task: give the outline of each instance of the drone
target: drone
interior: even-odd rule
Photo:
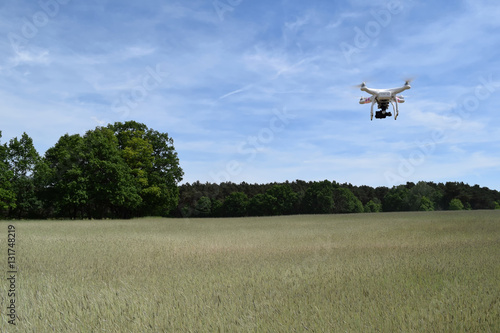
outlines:
[[[386,89],[376,89],[368,88],[364,82],[358,86],[361,90],[367,92],[373,96],[367,97],[361,97],[359,101],[360,104],[366,104],[371,103],[371,120],[373,120],[373,107],[376,102],[380,110],[376,111],[375,116],[376,119],[383,119],[387,117],[391,117],[392,113],[387,111],[390,102],[392,106],[394,111],[394,119],[396,120],[399,112],[398,107],[398,103],[404,103],[405,101],[404,97],[400,95],[401,96],[396,95],[406,90],[411,88],[410,84],[411,80],[406,80],[404,85],[402,87]]]

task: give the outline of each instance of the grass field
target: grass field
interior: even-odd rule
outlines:
[[[4,221],[0,223],[1,251],[4,255],[4,274],[7,275],[7,231],[9,223],[16,227],[16,261],[19,267],[16,283],[17,327],[9,325],[5,313],[9,286],[5,278],[0,291],[2,318],[0,332],[294,332],[362,332],[379,331],[426,332],[443,331],[498,332],[500,328],[500,211],[462,211],[454,212],[391,213],[227,219],[148,219],[101,221]]]

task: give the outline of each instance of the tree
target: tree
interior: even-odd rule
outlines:
[[[368,201],[366,205],[364,207],[364,212],[368,213],[371,212],[381,212],[382,210],[382,205],[380,202],[376,197],[375,199]]]
[[[413,211],[430,210],[434,210],[434,202],[440,202],[440,194],[436,190],[436,189],[427,183],[422,181],[421,181],[416,184],[408,191],[407,200],[408,205],[408,209]]]
[[[471,194],[469,190],[469,186],[461,182],[448,182],[442,186],[442,190],[443,194],[442,199],[442,206],[446,208],[448,206],[452,199],[459,199],[464,206],[470,206]]]
[[[327,180],[320,182],[316,182],[311,185],[306,191],[304,197],[303,203],[305,212],[311,214],[329,214],[334,212],[334,201],[332,196],[333,192],[333,188],[331,183]]]
[[[470,196],[469,202],[472,209],[495,209],[495,191],[490,190],[490,189],[485,187],[481,187],[477,184],[472,187],[468,186],[468,192]]]
[[[247,195],[242,192],[232,192],[224,201],[223,206],[224,216],[231,217],[239,217],[246,216],[247,214],[248,199]]]
[[[52,207],[56,216],[77,218],[78,217],[98,218],[111,217],[129,217],[141,201],[132,170],[126,163],[121,154],[118,144],[118,140],[110,129],[98,127],[94,130],[87,131],[84,136],[67,134],[61,137],[54,147],[50,148],[45,155],[44,162],[45,166],[40,168],[40,182],[45,183],[42,191]]]
[[[253,198],[249,201],[248,208],[248,215],[253,216],[267,216],[276,215],[277,199],[273,196],[267,193],[263,194],[258,194],[252,197]]]
[[[456,198],[455,198],[451,200],[449,204],[449,210],[462,210],[464,209],[464,205],[462,203],[460,199]]]
[[[0,146],[0,217],[5,217],[9,211],[16,208],[16,196],[12,186],[11,181],[13,178],[13,171],[9,168],[8,157],[8,148],[6,144]],[[0,139],[1,137],[1,130],[0,132]]]
[[[194,212],[196,216],[198,216],[205,217],[210,215],[211,213],[211,206],[212,204],[210,198],[203,196],[197,201]]]
[[[142,199],[137,192],[139,192],[133,177],[131,168],[125,162],[119,150],[118,141],[114,134],[109,128],[98,128],[87,132],[83,139],[84,147],[84,155],[85,163],[83,169],[89,180],[87,185],[88,201],[88,216],[100,218],[111,216],[129,217],[136,207],[141,203]]]
[[[16,198],[16,206],[11,208],[11,213],[12,217],[22,218],[29,216],[39,208],[41,204],[36,195],[33,177],[36,166],[40,161],[40,157],[33,144],[33,140],[24,132],[20,139],[14,138],[10,140],[7,152],[7,162],[12,173],[11,183],[12,185],[12,190],[15,194]]]
[[[137,209],[139,215],[160,215],[164,216],[177,207],[179,200],[179,191],[177,184],[182,180],[183,172],[179,165],[179,161],[173,145],[173,140],[169,137],[167,133],[161,133],[152,129],[147,128],[147,126],[133,121],[122,123],[118,122],[113,125],[108,126],[114,133],[118,141],[118,146],[121,150],[123,159],[131,169],[142,200],[140,205]]]
[[[37,178],[42,185],[40,191],[41,195],[45,200],[45,205],[47,209],[53,211],[56,216],[73,218],[82,217],[86,214],[86,209],[89,198],[88,191],[88,187],[91,177],[85,168],[88,163],[83,139],[79,134],[72,135],[64,134],[55,145],[46,151],[43,163],[39,168],[37,174]]]
[[[363,206],[361,202],[349,189],[340,187],[333,189],[332,193],[334,204],[334,213],[359,213],[363,212]]]
[[[434,209],[434,204],[430,199],[425,196],[422,196],[420,200],[420,205],[418,210],[421,211],[433,211]]]
[[[273,187],[266,191],[266,194],[274,198],[274,205],[275,209],[274,210],[273,215],[286,215],[291,214],[294,210],[298,200],[298,196],[292,189],[289,185],[274,185]]]
[[[375,189],[371,187],[365,185],[361,185],[363,186],[349,188],[358,199],[365,205],[371,200],[372,200],[377,197],[376,196]]]
[[[382,203],[384,212],[397,211],[405,211],[409,210],[408,197],[409,189],[403,185],[399,185],[401,186],[394,187],[386,194],[384,198]]]
[[[223,215],[223,202],[220,200],[216,199],[212,199],[211,202],[211,216],[216,217],[222,217]]]

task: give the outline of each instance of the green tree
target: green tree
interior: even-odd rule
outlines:
[[[247,195],[242,192],[234,192],[227,196],[224,201],[223,206],[224,216],[231,217],[239,217],[246,216],[247,214],[248,199]]]
[[[267,193],[254,195],[249,202],[248,207],[248,214],[251,216],[267,216],[276,215],[277,199],[273,196]]]
[[[462,210],[464,209],[464,205],[462,203],[460,199],[456,198],[455,198],[451,200],[449,204],[449,210]]]
[[[440,201],[440,194],[436,190],[436,189],[427,183],[422,181],[418,182],[418,183],[411,187],[407,194],[407,204],[408,210],[414,211],[423,210],[434,210],[435,205],[434,203]]]
[[[376,197],[375,199],[371,200],[370,199],[364,207],[364,212],[370,213],[368,212],[381,212],[382,210],[382,205],[380,202]]]
[[[92,131],[88,131],[83,138],[85,158],[84,173],[88,179],[87,187],[89,216],[100,218],[111,216],[129,217],[142,200],[138,193],[138,190],[131,169],[124,160],[118,146],[118,141],[114,134],[109,128],[97,128]]]
[[[383,211],[387,212],[394,211],[407,211],[410,209],[408,201],[409,190],[403,185],[391,188],[384,197],[382,205],[383,205]]]
[[[216,199],[212,199],[211,202],[211,216],[216,217],[222,217],[223,215],[223,202],[220,200]]]
[[[7,213],[11,210],[16,208],[16,196],[12,186],[11,181],[13,178],[13,171],[10,169],[8,161],[8,148],[6,144],[0,146],[0,217],[6,217]],[[2,137],[0,130],[0,138]]]
[[[11,217],[21,218],[30,216],[40,208],[41,204],[36,195],[34,181],[34,173],[36,166],[40,161],[40,157],[33,144],[33,140],[24,132],[20,139],[14,138],[10,140],[7,152],[7,161],[12,172],[12,180],[11,178],[12,189],[16,197],[16,207],[12,208]]]
[[[148,207],[148,213],[158,215],[166,215],[177,206],[179,194],[177,185],[182,179],[184,173],[179,164],[178,156],[173,144],[173,139],[169,137],[167,133],[162,133],[150,129],[147,133],[147,137],[153,148],[153,166],[148,175],[149,183],[153,186],[157,187],[159,191],[154,197],[148,197],[151,203]]]
[[[470,190],[470,186],[461,182],[447,182],[442,188],[443,195],[442,198],[442,205],[444,208],[448,207],[452,199],[459,199],[464,206],[465,207],[471,207],[470,203],[472,199],[471,191]]]
[[[82,137],[78,135],[65,135],[59,139],[58,143],[46,152],[44,162],[45,166],[39,169],[44,176],[40,176],[41,182],[45,181],[44,192],[50,202],[55,214],[59,216],[99,218],[110,217],[129,217],[131,213],[141,202],[131,168],[125,162],[119,149],[117,139],[111,130],[99,127],[94,130],[89,131]]]
[[[363,212],[363,206],[361,202],[348,188],[342,188],[334,188],[332,192],[333,199],[334,203],[334,213],[359,213]]]
[[[210,199],[206,196],[202,196],[197,202],[195,208],[194,214],[197,216],[205,217],[210,215],[211,213],[211,206],[212,204]]]
[[[266,191],[266,194],[274,198],[275,198],[274,203],[274,210],[272,215],[286,215],[290,214],[294,211],[298,201],[298,197],[296,193],[292,189],[290,186],[285,184],[286,185],[275,185],[271,188]]]
[[[304,209],[305,212],[311,214],[329,214],[334,212],[333,188],[331,183],[327,180],[320,182],[315,182],[306,190],[303,201]]]
[[[118,122],[107,127],[115,133],[123,158],[132,171],[140,195],[142,200],[140,205],[137,209],[140,215],[166,215],[178,206],[179,200],[179,191],[177,185],[182,179],[183,172],[179,165],[179,160],[173,145],[173,140],[169,137],[167,133],[163,133],[150,129],[146,125],[133,121],[122,123]]]
[[[73,218],[82,217],[86,212],[86,207],[89,199],[88,190],[88,185],[91,180],[86,167],[88,163],[83,139],[79,134],[72,135],[64,134],[55,145],[47,150],[43,162],[37,172],[37,179],[43,184],[41,192],[41,197],[45,198],[45,206],[49,211],[53,211],[56,216]]]
[[[420,205],[418,210],[421,211],[433,211],[434,209],[434,204],[430,199],[425,196],[422,196],[420,199]]]

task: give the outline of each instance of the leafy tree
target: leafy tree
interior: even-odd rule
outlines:
[[[442,189],[443,195],[442,199],[443,207],[447,207],[453,198],[459,199],[464,206],[470,206],[471,194],[469,190],[470,186],[467,185],[462,182],[447,182]]]
[[[223,216],[223,202],[220,200],[216,199],[212,199],[211,206],[211,216],[215,217],[219,217]]]
[[[251,216],[267,216],[276,215],[277,209],[277,198],[267,193],[263,194],[258,194],[252,197],[253,198],[249,201],[248,208],[248,214]]]
[[[440,196],[437,192],[435,188],[425,182],[421,181],[416,184],[414,184],[408,192],[407,199],[408,209],[413,211],[422,210],[434,210],[434,202],[439,202]]]
[[[375,198],[376,198],[382,203],[385,197],[390,190],[388,187],[382,186],[383,187],[379,187],[375,188]]]
[[[349,190],[365,205],[371,200],[376,197],[374,188],[365,185],[357,187],[355,187],[357,186],[349,187]]]
[[[418,210],[421,211],[433,211],[434,209],[434,204],[430,199],[425,196],[422,196],[420,199],[420,205]]]
[[[87,161],[83,138],[79,134],[72,135],[64,134],[58,141],[55,146],[48,149],[45,154],[44,160],[44,164],[40,166],[37,175],[39,182],[43,184],[41,194],[45,201],[46,207],[52,206],[48,209],[52,209],[57,216],[74,218],[83,217],[89,199],[88,188],[91,178],[86,169]]]
[[[84,172],[87,176],[89,180],[87,185],[89,216],[100,218],[117,215],[124,217],[130,216],[132,211],[141,203],[142,199],[139,195],[137,187],[133,177],[132,170],[123,159],[118,146],[118,141],[114,134],[109,128],[98,128],[93,131],[88,131],[84,137],[85,157]]]
[[[16,208],[16,195],[13,189],[11,182],[13,178],[13,172],[10,168],[7,158],[8,158],[8,148],[6,144],[0,146],[0,217],[6,216],[9,210]],[[1,130],[0,132],[0,139],[1,137]]]
[[[332,192],[333,199],[334,203],[334,213],[359,213],[363,212],[363,206],[361,202],[349,189],[345,188],[335,188]]]
[[[285,184],[286,185],[274,185],[273,187],[266,191],[266,194],[274,198],[274,205],[275,208],[272,215],[286,215],[291,214],[294,210],[298,200],[298,195],[294,192],[290,186]]]
[[[303,203],[304,207],[304,212],[311,214],[329,214],[334,212],[333,187],[331,183],[327,180],[320,182],[316,182],[311,185],[306,191],[304,197]]]
[[[366,213],[373,212],[381,212],[382,210],[382,204],[379,202],[381,201],[376,198],[375,199],[368,201],[366,205],[364,207],[364,212],[368,212]]]
[[[382,203],[383,207],[383,211],[387,212],[394,211],[405,211],[409,210],[408,197],[409,189],[403,185],[397,187],[393,187],[385,196]]]
[[[173,145],[173,140],[169,137],[167,133],[161,133],[152,129],[148,129],[146,125],[133,121],[122,123],[118,122],[107,127],[115,133],[123,158],[132,171],[141,199],[141,205],[137,208],[141,215],[166,215],[178,205],[179,201],[179,191],[177,184],[182,180],[183,172],[179,165],[179,161]]]
[[[169,137],[167,133],[163,133],[153,130],[148,130],[147,137],[153,148],[153,166],[148,175],[149,183],[153,186],[157,186],[159,190],[158,194],[153,198],[149,197],[151,204],[148,208],[148,213],[158,215],[166,215],[177,206],[179,193],[177,185],[182,179],[184,173],[180,166],[178,157],[173,145],[173,139]]]
[[[452,199],[449,204],[449,209],[452,210],[462,210],[464,209],[464,205],[462,203],[460,199],[456,198],[454,199]]]
[[[11,185],[16,197],[16,206],[11,208],[13,217],[21,218],[29,216],[39,208],[41,204],[36,195],[33,176],[36,166],[40,162],[40,157],[33,144],[33,140],[24,132],[20,139],[15,138],[10,140],[7,152],[7,161],[12,172]]]
[[[141,202],[131,168],[125,162],[120,152],[117,139],[110,129],[98,127],[94,130],[89,131],[82,137],[78,135],[65,135],[59,139],[58,143],[46,152],[44,162],[46,166],[40,168],[45,184],[43,192],[52,204],[56,215],[61,216],[98,218],[111,217],[128,217]]]
[[[224,201],[223,206],[224,216],[231,217],[241,217],[247,215],[248,198],[247,195],[242,192],[232,192]]]
[[[210,215],[211,213],[211,206],[212,204],[210,198],[203,196],[197,201],[195,209],[195,215],[198,216],[205,217]]]
[[[468,193],[470,194],[470,198],[468,202],[472,209],[495,209],[495,193],[496,192],[484,187],[480,187],[479,185],[475,185],[472,187],[468,187]]]

